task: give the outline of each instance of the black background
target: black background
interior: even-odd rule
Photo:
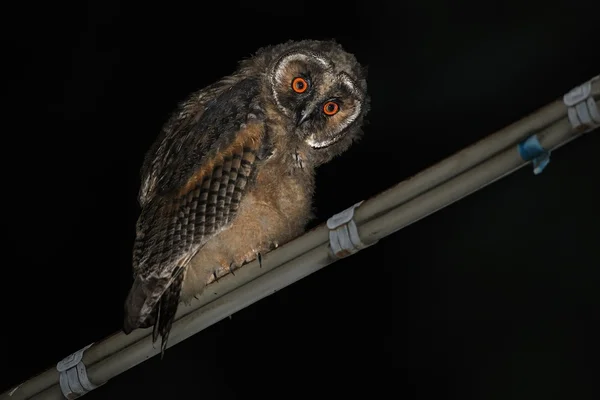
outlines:
[[[111,1],[24,3],[3,6],[4,127],[3,132],[4,261],[1,282],[3,391],[54,365],[61,358],[121,328],[123,301],[131,283],[130,259],[138,208],[136,201],[142,157],[176,103],[189,93],[233,71],[237,61],[263,46],[294,38],[336,39],[368,67],[372,110],[364,139],[347,153],[319,170],[316,195],[317,223],[361,200],[366,199],[541,107],[600,72],[597,20],[600,7],[595,1],[414,2],[410,4],[329,1],[309,2],[125,2]],[[333,264],[169,349],[162,363],[156,356],[85,396],[90,399],[152,399],[345,396],[421,398],[550,399],[592,399],[597,376],[599,283],[598,238],[599,131],[592,132],[553,153],[550,165],[537,177],[528,167],[342,261]]]

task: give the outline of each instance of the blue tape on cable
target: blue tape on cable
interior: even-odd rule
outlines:
[[[518,145],[518,150],[521,157],[526,161],[533,161],[534,170],[534,174],[540,174],[543,170],[548,164],[550,160],[550,153],[543,148],[540,143],[537,135],[532,135]]]

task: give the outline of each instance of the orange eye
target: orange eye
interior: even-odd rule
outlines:
[[[308,82],[304,79],[300,77],[296,77],[292,82],[292,89],[297,93],[304,93],[308,88]]]
[[[325,103],[323,107],[323,111],[326,115],[331,116],[335,114],[339,111],[339,106],[337,103],[332,101],[329,101]]]

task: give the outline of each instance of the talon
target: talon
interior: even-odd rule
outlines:
[[[234,267],[234,263],[232,261],[229,266],[229,271],[234,277],[235,275],[234,270],[233,265]]]
[[[217,274],[216,273],[216,269],[215,271],[214,269],[212,274],[214,278],[214,281],[217,282],[218,280]]]
[[[262,268],[262,256],[260,252],[258,252],[257,255],[258,260],[259,264],[259,267]]]

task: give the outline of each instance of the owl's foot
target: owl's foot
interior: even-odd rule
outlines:
[[[235,276],[234,270],[238,268],[235,267],[235,264],[232,262],[231,262],[228,268],[229,268],[229,272],[234,276]]]
[[[215,270],[217,269],[213,270],[212,274],[214,279],[214,282],[217,282],[218,280],[217,270]]]
[[[278,248],[279,244],[278,242],[274,241],[269,244],[266,253],[267,253],[277,248]],[[262,259],[263,253],[259,252],[256,253],[259,264],[259,267],[262,268]]]

